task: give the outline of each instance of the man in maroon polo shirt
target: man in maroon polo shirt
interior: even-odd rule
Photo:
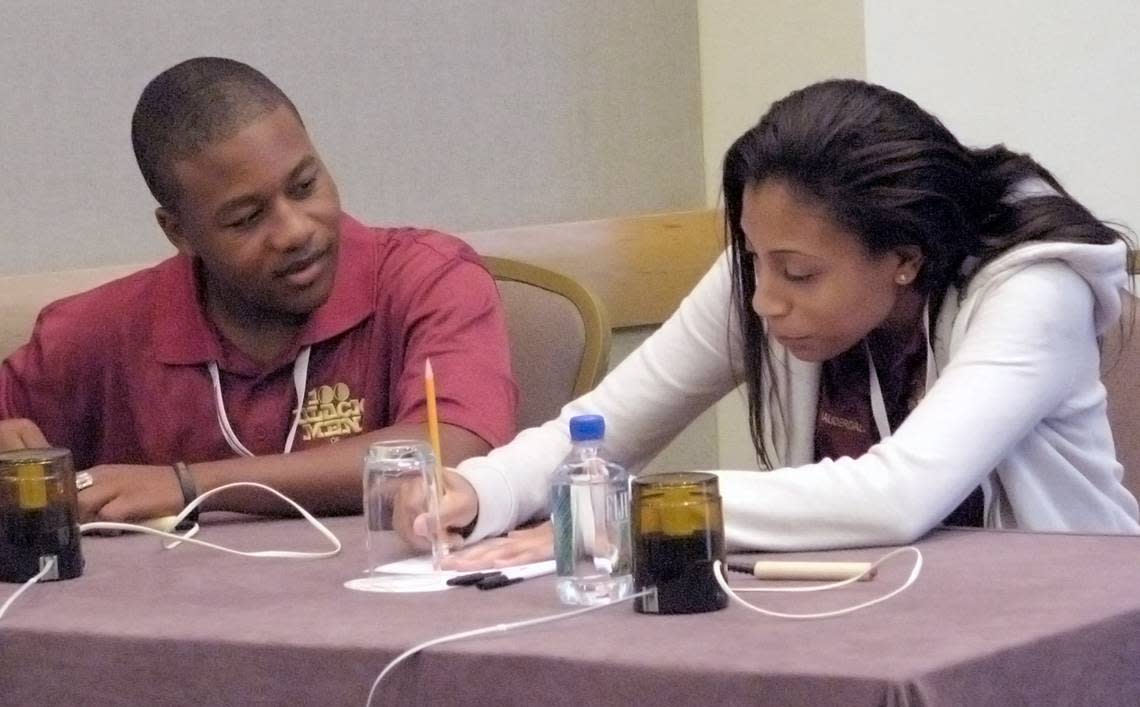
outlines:
[[[507,442],[515,431],[516,390],[510,372],[505,324],[495,284],[469,247],[451,237],[427,230],[367,228],[342,213],[336,187],[311,143],[295,107],[277,86],[251,67],[227,59],[197,58],[175,65],[147,85],[133,114],[132,141],[143,176],[158,202],[157,221],[180,254],[147,270],[50,305],[41,313],[31,340],[0,366],[0,449],[66,445],[93,482],[79,493],[82,519],[137,520],[175,514],[185,506],[185,497],[236,480],[269,484],[315,512],[360,511],[362,459],[369,444],[383,438],[425,437],[424,359],[430,358],[435,372],[443,458],[449,465]],[[204,508],[275,514],[285,507],[273,497],[242,489],[212,496]]]

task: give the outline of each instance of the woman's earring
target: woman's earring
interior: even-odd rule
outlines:
[[[901,273],[896,276],[896,282],[900,285],[907,285],[910,281],[910,277],[903,273]]]

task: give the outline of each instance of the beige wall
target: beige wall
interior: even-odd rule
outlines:
[[[862,0],[699,0],[703,143],[706,198],[709,206],[719,202],[721,161],[725,151],[740,134],[756,123],[771,102],[804,85],[831,77],[865,77],[865,63]],[[718,439],[719,468],[755,469],[755,455],[748,435],[746,405],[739,391],[729,394],[709,415],[714,416]],[[708,426],[708,421],[702,418],[694,424]]]
[[[862,0],[699,0],[699,16],[702,106],[702,128],[707,204],[715,204],[719,195],[721,159],[734,140],[758,121],[770,103],[807,84],[832,77],[865,77],[865,63]]]

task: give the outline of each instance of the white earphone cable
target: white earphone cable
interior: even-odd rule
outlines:
[[[242,487],[258,488],[269,492],[285,501],[295,509],[333,545],[331,550],[318,552],[279,550],[241,551],[196,539],[192,537],[197,531],[197,524],[185,534],[167,532],[136,524],[104,521],[84,523],[80,527],[81,533],[93,530],[113,530],[148,534],[167,539],[163,546],[167,549],[171,549],[184,542],[202,546],[228,553],[247,557],[264,558],[308,559],[322,559],[332,557],[338,554],[342,547],[340,540],[323,524],[305,509],[287,496],[268,486],[252,482],[235,482],[217,487],[198,496],[179,513],[176,519],[179,523],[206,499],[215,494],[230,489]]]
[[[905,553],[913,553],[915,557],[914,565],[908,577],[902,585],[883,595],[856,605],[832,611],[801,614],[794,614],[769,610],[754,605],[739,597],[738,592],[808,592],[835,589],[859,580],[859,576],[837,582],[817,586],[784,588],[768,587],[756,588],[730,587],[725,576],[725,569],[722,563],[718,560],[713,563],[713,571],[717,582],[733,601],[752,611],[768,616],[789,619],[818,619],[835,617],[852,613],[885,601],[907,590],[919,577],[923,564],[923,555],[917,547],[908,546],[886,553],[871,564],[867,571],[873,570],[893,558]]]
[[[29,579],[6,600],[0,608],[0,620],[4,615],[10,607],[19,597],[33,585],[49,573],[54,567],[56,563],[56,559],[52,558],[43,563],[43,566],[39,572]]]
[[[550,615],[508,623],[504,623],[448,635],[429,640],[412,647],[387,664],[374,681],[369,692],[365,707],[371,707],[376,692],[382,680],[401,662],[425,649],[433,646],[494,633],[508,631],[560,620],[605,608],[655,592],[657,589],[648,589],[605,603]]]
[[[767,610],[750,604],[738,596],[737,592],[748,591],[769,591],[792,592],[820,591],[842,587],[857,581],[858,577],[818,586],[789,588],[731,588],[724,576],[724,565],[718,560],[713,563],[713,571],[718,583],[732,600],[750,610],[772,617],[792,619],[821,619],[852,613],[887,600],[908,589],[920,575],[923,562],[922,552],[912,546],[894,550],[884,555],[871,564],[870,570],[899,555],[910,552],[915,555],[915,564],[906,581],[900,586],[880,597],[849,607],[834,611],[804,614],[792,614]],[[453,634],[426,641],[407,650],[388,664],[375,679],[369,692],[365,707],[371,707],[380,683],[395,667],[408,658],[425,649],[436,645],[559,620],[576,616],[654,592],[656,589],[648,589],[609,603],[516,622],[491,626]]]
[[[257,558],[312,559],[330,558],[338,554],[342,548],[340,540],[323,524],[310,513],[290,498],[270,487],[252,482],[235,482],[215,488],[200,495],[187,505],[176,518],[175,526],[179,523],[207,498],[219,492],[238,487],[250,487],[265,490],[279,497],[294,508],[333,545],[331,550],[314,552],[282,550],[242,551],[192,538],[200,530],[197,522],[183,534],[168,532],[137,524],[103,521],[80,524],[80,533],[96,530],[110,530],[154,535],[165,539],[163,546],[167,551],[185,542],[241,556]],[[44,563],[39,573],[28,580],[0,606],[0,619],[21,595],[50,572],[56,564],[56,559],[51,559]]]

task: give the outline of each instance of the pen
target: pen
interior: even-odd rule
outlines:
[[[753,565],[729,563],[728,568],[734,571],[750,574],[761,580],[790,580],[811,581],[846,580],[857,576],[860,582],[873,579],[877,571],[870,568],[872,563],[865,562],[797,561],[757,561]]]
[[[555,564],[553,560],[534,563],[508,568],[501,570],[474,572],[461,575],[448,579],[447,584],[451,586],[476,586],[481,589],[492,589],[517,583],[529,578],[555,573]]]
[[[548,560],[502,569],[501,573],[510,578],[515,579],[526,579],[554,573],[556,570],[556,564],[554,560]]]
[[[506,568],[498,572],[496,576],[490,576],[477,581],[474,585],[483,590],[493,589],[518,583],[526,579],[554,573],[555,569],[555,560],[549,560],[510,568]]]

